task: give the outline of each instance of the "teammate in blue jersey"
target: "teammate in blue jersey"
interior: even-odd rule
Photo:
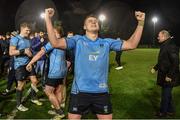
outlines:
[[[108,91],[107,79],[108,79],[109,54],[111,50],[117,51],[135,49],[139,42],[142,35],[145,17],[145,13],[139,11],[134,13],[138,22],[137,28],[131,37],[127,40],[116,40],[109,38],[102,39],[98,37],[99,27],[99,23],[98,19],[94,16],[88,16],[85,20],[84,25],[85,35],[81,36],[77,35],[68,39],[62,38],[61,40],[57,40],[53,30],[51,19],[54,14],[54,8],[49,8],[45,10],[45,18],[48,34],[49,40],[53,47],[63,49],[73,49],[75,52],[75,75],[72,87],[70,100],[69,105],[69,110],[68,119],[80,119],[83,113],[89,109],[96,114],[98,119],[112,119],[112,108]]]
[[[20,26],[20,34],[12,38],[11,37],[10,43],[10,47],[9,54],[14,57],[14,63],[15,75],[17,82],[18,80],[18,85],[16,89],[17,105],[17,109],[20,111],[26,111],[29,109],[22,105],[22,96],[23,88],[28,78],[29,77],[32,83],[31,86],[31,93],[32,99],[31,101],[37,105],[42,105],[42,103],[41,102],[37,100],[36,96],[36,92],[38,92],[37,86],[38,82],[34,69],[32,70],[34,71],[30,72],[26,71],[26,66],[30,60],[30,59],[32,56],[32,54],[30,48],[30,42],[28,38],[30,33],[30,27],[28,23],[22,23]]]
[[[56,111],[57,115],[55,117],[61,118],[65,117],[63,110],[60,107],[62,99],[63,87],[63,81],[67,74],[67,66],[65,56],[65,51],[63,50],[58,49],[54,49],[49,42],[45,45],[45,46],[41,48],[41,49],[32,59],[26,67],[27,70],[30,71],[31,71],[33,67],[32,67],[34,63],[38,61],[43,55],[48,54],[49,54],[49,66],[48,77],[45,84],[45,92],[49,99],[51,103],[54,107]],[[54,26],[54,31],[58,40],[60,40],[61,36],[63,32],[63,31],[61,26],[56,26],[55,28]]]

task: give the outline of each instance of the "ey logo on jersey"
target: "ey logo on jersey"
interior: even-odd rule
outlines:
[[[98,57],[98,55],[89,55],[89,61],[96,61]]]
[[[99,55],[99,51],[91,53],[90,53],[89,57],[89,61],[97,61]]]

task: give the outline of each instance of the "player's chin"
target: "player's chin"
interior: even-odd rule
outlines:
[[[99,28],[92,28],[91,31],[95,31],[93,32],[98,31],[99,31]]]
[[[25,38],[28,38],[30,36],[28,35],[24,35]]]

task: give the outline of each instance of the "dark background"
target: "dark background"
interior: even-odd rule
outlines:
[[[39,25],[43,30],[44,21],[39,17],[40,13],[44,10],[44,8],[50,7],[54,7],[56,10],[56,14],[53,20],[61,20],[66,32],[68,31],[72,31],[76,33],[82,33],[82,28],[84,17],[92,13],[98,15],[101,13],[105,14],[107,18],[105,22],[106,26],[108,26],[108,29],[113,35],[114,33],[124,39],[127,39],[131,35],[135,28],[137,23],[134,17],[134,10],[140,10],[146,13],[146,19],[142,43],[148,43],[152,42],[154,32],[152,18],[153,16],[157,16],[159,20],[158,20],[155,31],[156,37],[159,30],[165,29],[169,30],[178,43],[180,36],[179,28],[180,22],[180,3],[176,0],[0,0],[0,34],[4,34],[9,31],[14,31],[12,30],[18,29],[18,24],[23,21],[28,21],[32,22],[35,21],[34,24]]]

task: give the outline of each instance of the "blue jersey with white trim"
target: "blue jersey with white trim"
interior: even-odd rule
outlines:
[[[57,79],[66,77],[67,73],[67,66],[65,56],[65,51],[63,50],[53,48],[51,44],[49,42],[43,47],[46,53],[49,53],[49,57],[50,61],[49,67],[48,78]]]
[[[72,87],[71,93],[75,94],[79,92],[94,93],[99,93],[108,92],[108,84],[107,84],[109,64],[109,54],[111,50],[118,51],[120,51],[123,43],[122,40],[118,40],[109,38],[101,39],[103,38],[97,38],[97,39],[93,41],[88,38],[85,36],[76,35],[76,36],[69,38],[68,37],[66,41],[67,43],[67,49],[74,49],[75,53],[75,74]]]
[[[15,46],[17,50],[21,50],[24,49],[32,47],[31,46],[30,40],[26,38],[24,38],[19,35],[15,36],[17,37],[12,37],[10,41],[10,46]],[[27,65],[30,60],[28,56],[15,56],[14,59],[14,68],[16,69],[20,67],[20,66]]]

